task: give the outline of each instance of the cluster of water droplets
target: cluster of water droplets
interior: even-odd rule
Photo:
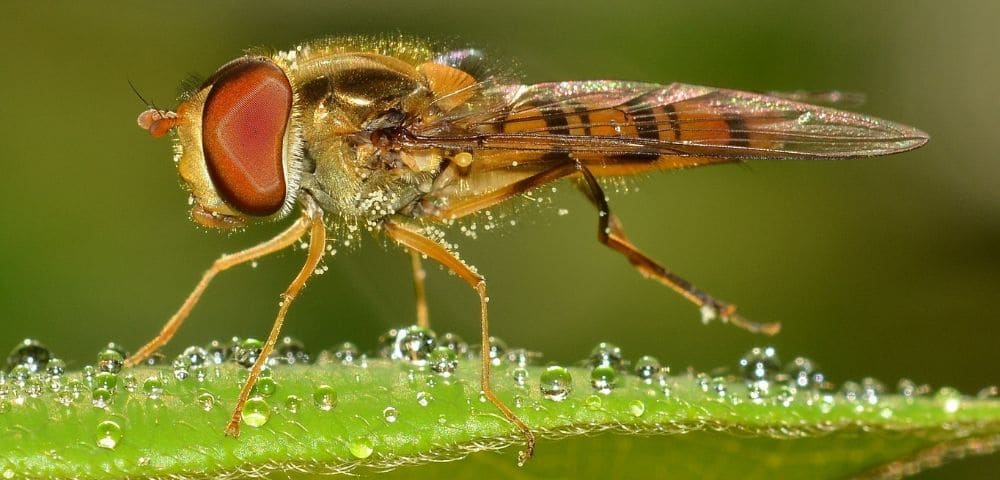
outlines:
[[[312,364],[343,366],[359,382],[372,361],[395,363],[414,389],[413,408],[424,408],[434,404],[436,385],[456,383],[461,359],[480,361],[484,353],[493,369],[493,387],[514,388],[512,407],[541,409],[544,402],[561,402],[574,398],[588,409],[603,410],[625,384],[637,385],[653,397],[668,399],[683,391],[690,393],[692,384],[710,399],[735,405],[745,402],[786,406],[794,404],[816,405],[826,413],[836,405],[848,404],[858,411],[874,411],[888,419],[894,412],[882,402],[887,388],[871,377],[834,386],[809,358],[797,357],[784,364],[773,347],[753,348],[735,363],[735,374],[720,369],[711,374],[689,370],[674,374],[656,358],[646,355],[629,362],[617,345],[601,341],[583,363],[590,378],[573,379],[575,370],[556,364],[541,364],[539,353],[508,347],[505,342],[491,337],[485,352],[450,333],[439,336],[430,329],[414,326],[390,330],[380,337],[374,355],[365,354],[356,344],[345,342],[311,356],[302,342],[290,337],[282,338],[268,357],[241,415],[244,426],[264,427],[276,412],[296,416],[310,409],[317,414],[336,414],[339,402],[338,391],[328,383],[318,382],[309,393],[283,394],[274,370]],[[263,342],[253,339],[234,338],[185,348],[171,360],[160,353],[149,358],[143,365],[169,368],[123,370],[128,351],[113,343],[98,351],[94,363],[82,366],[77,373],[68,374],[66,363],[37,341],[25,339],[8,354],[5,371],[0,372],[0,415],[27,404],[46,394],[65,407],[81,406],[109,412],[94,428],[94,445],[103,448],[117,448],[126,434],[111,410],[124,394],[142,398],[155,409],[163,405],[166,387],[174,382],[190,386],[177,391],[192,393],[187,402],[207,412],[228,405],[211,392],[208,384],[224,377],[223,368],[249,369],[263,353]],[[954,413],[961,407],[962,396],[949,387],[932,392],[930,388],[905,379],[899,382],[895,391],[902,399],[933,398],[945,412]],[[379,405],[385,426],[392,426],[406,417],[409,404]],[[372,454],[375,445],[369,438],[358,439],[350,444],[352,454],[362,459]],[[639,417],[648,412],[645,400],[633,400],[623,404],[629,414]],[[488,392],[480,392],[478,399],[469,399],[470,403],[488,403]],[[980,397],[996,397],[996,386],[982,390]],[[441,413],[438,422],[445,425],[449,420]]]

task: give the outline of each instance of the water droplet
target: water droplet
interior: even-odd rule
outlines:
[[[274,351],[274,359],[276,363],[292,365],[293,364],[308,364],[310,360],[310,356],[305,349],[305,345],[299,340],[289,336],[284,336],[278,343]]]
[[[992,399],[998,397],[1000,394],[1000,387],[996,386],[988,386],[981,389],[977,394],[977,398],[982,399]]]
[[[370,441],[366,439],[356,439],[350,443],[349,448],[350,451],[353,456],[359,459],[367,459],[373,452],[373,448]]]
[[[164,385],[162,380],[155,376],[151,376],[144,381],[142,388],[145,395],[151,399],[158,399],[162,394]]]
[[[85,365],[81,370],[83,382],[89,387],[93,387],[94,377],[97,371],[94,367],[90,365]]]
[[[267,402],[262,397],[252,397],[246,401],[242,414],[242,418],[243,422],[252,427],[260,427],[267,423],[270,417],[271,410]]]
[[[184,380],[190,376],[189,365],[184,357],[179,357],[172,362],[173,373],[174,377],[178,380]]]
[[[456,370],[458,365],[457,354],[454,350],[443,346],[438,346],[432,352],[429,360],[431,369],[436,373],[446,378],[451,376]]]
[[[269,397],[275,393],[278,387],[277,382],[272,378],[268,377],[259,378],[251,391],[255,394],[260,395],[265,397]]]
[[[724,398],[727,394],[727,388],[726,379],[723,377],[714,377],[712,384],[716,396],[720,398]]]
[[[554,365],[546,368],[540,375],[540,388],[541,392],[545,398],[555,401],[562,401],[572,392],[572,378],[570,372],[561,366]]]
[[[289,412],[294,414],[298,412],[301,407],[301,398],[295,395],[289,395],[284,402],[285,407]]]
[[[632,415],[636,417],[640,417],[644,414],[645,410],[645,403],[639,400],[633,400],[629,405],[629,410]]]
[[[158,352],[154,352],[142,362],[143,365],[148,366],[155,366],[162,365],[166,362],[166,358],[163,353]]]
[[[652,383],[654,376],[661,370],[661,364],[657,358],[650,356],[642,356],[636,361],[634,369],[637,376],[645,383]]]
[[[600,410],[603,404],[602,398],[597,395],[593,394],[588,396],[584,400],[584,404],[588,409],[593,410]]]
[[[841,386],[840,393],[844,397],[846,401],[853,403],[858,402],[861,396],[861,387],[858,383],[851,381],[847,381]]]
[[[209,392],[201,392],[196,399],[196,400],[203,410],[207,412],[212,410],[216,403],[216,399],[214,395]]]
[[[238,364],[246,368],[250,368],[255,364],[263,349],[263,343],[255,339],[249,338],[242,341],[234,350],[233,356]]]
[[[138,386],[138,382],[135,376],[131,374],[126,374],[123,378],[123,386],[126,391],[130,393],[135,392]]]
[[[34,374],[44,369],[52,356],[50,350],[38,341],[29,338],[24,340],[15,347],[9,354],[6,360],[7,370],[10,371],[16,366],[25,366],[30,374]]]
[[[360,357],[360,352],[357,346],[350,342],[344,342],[335,349],[334,357],[343,364],[352,364],[356,358]]]
[[[770,347],[755,347],[752,349],[739,360],[739,365],[744,377],[749,383],[754,384],[764,393],[766,393],[774,376],[781,369],[781,364],[774,348]]]
[[[30,366],[22,364],[13,367],[10,372],[10,378],[16,385],[23,386],[32,374]]]
[[[792,404],[796,397],[796,388],[786,385],[782,385],[779,389],[775,399],[779,404],[785,407],[788,407]]]
[[[429,355],[436,345],[436,336],[432,330],[416,326],[391,330],[379,338],[380,350],[380,356],[394,360],[405,360],[419,366],[426,365]]]
[[[212,340],[205,350],[207,361],[213,364],[220,365],[230,358],[232,351],[231,345],[217,340]]]
[[[468,354],[469,346],[462,338],[456,334],[450,332],[445,334],[438,340],[437,344],[440,346],[446,347],[454,351],[457,355],[462,356]]]
[[[323,411],[329,411],[336,407],[338,401],[336,392],[330,385],[321,385],[313,392],[313,399],[316,406]]]
[[[864,378],[861,385],[862,391],[862,398],[864,402],[870,405],[875,405],[879,402],[879,397],[884,391],[884,387],[882,383],[872,378]]]
[[[114,449],[121,441],[123,437],[122,429],[117,422],[106,420],[98,424],[96,430],[96,443],[98,447],[108,449]]]
[[[62,376],[65,372],[66,365],[64,361],[58,358],[53,358],[49,360],[47,365],[46,372],[51,376]]]
[[[941,404],[943,409],[947,413],[955,413],[961,408],[961,396],[959,392],[953,388],[949,387],[941,387],[935,395],[935,400]]]
[[[593,367],[600,367],[605,366],[617,370],[622,368],[623,364],[623,358],[621,350],[617,345],[606,342],[601,342],[591,351],[590,358],[590,365]]]
[[[398,412],[396,408],[390,406],[383,409],[383,416],[386,422],[391,423],[395,423],[398,417]]]
[[[95,388],[102,388],[113,392],[116,389],[118,381],[118,377],[116,374],[108,372],[101,372],[95,375],[94,384]]]
[[[789,382],[797,388],[818,388],[825,383],[825,377],[823,373],[818,371],[813,361],[805,357],[795,357],[790,363],[785,366],[784,372],[789,376]]]
[[[99,372],[117,373],[122,369],[124,362],[124,358],[119,351],[112,349],[106,349],[98,353],[97,362],[97,368]]]
[[[537,352],[532,352],[522,348],[518,349],[514,349],[508,352],[505,356],[508,363],[520,367],[525,367],[533,363],[535,359],[543,356]]]
[[[527,369],[522,367],[517,367],[512,370],[511,374],[515,381],[515,382],[518,387],[524,387],[526,383],[529,373]]]
[[[594,389],[603,394],[609,394],[617,386],[618,380],[618,375],[615,369],[610,365],[606,364],[604,365],[596,366],[591,371],[591,383]]]
[[[433,401],[433,396],[429,392],[421,391],[416,394],[416,400],[419,405],[424,407],[428,406],[431,401]]]
[[[206,349],[198,346],[189,346],[180,355],[189,366],[200,366],[205,364],[209,359],[209,354]]]
[[[107,408],[110,404],[112,400],[112,393],[108,389],[104,388],[96,388],[92,390],[92,403],[94,407],[101,408]]]
[[[488,356],[490,359],[492,365],[497,366],[501,365],[505,352],[509,351],[506,342],[499,338],[491,336],[489,339],[489,347]]]

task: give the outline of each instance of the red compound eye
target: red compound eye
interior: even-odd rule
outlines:
[[[263,59],[247,59],[224,66],[212,78],[212,87],[205,102],[202,126],[203,146],[209,174],[216,188],[225,202],[238,211],[251,215],[265,216],[278,212],[284,203],[286,186],[283,168],[283,142],[292,104],[292,89],[287,77],[275,64]]]

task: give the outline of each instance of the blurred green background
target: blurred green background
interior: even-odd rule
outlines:
[[[782,334],[769,339],[717,324],[701,326],[696,309],[668,290],[637,275],[621,257],[595,242],[596,214],[574,190],[562,188],[555,202],[571,214],[559,217],[552,208],[524,216],[517,227],[463,242],[463,255],[490,279],[492,329],[510,344],[544,352],[547,359],[568,362],[581,358],[600,340],[618,342],[630,358],[652,353],[676,368],[731,366],[750,347],[771,342],[785,359],[809,355],[837,382],[873,375],[892,387],[901,376],[934,386],[952,385],[969,394],[997,382],[1000,275],[1000,167],[996,152],[1000,112],[999,3],[995,2],[684,2],[505,2],[195,2],[7,3],[0,27],[4,66],[0,81],[0,226],[0,349],[28,336],[39,338],[72,365],[81,366],[111,339],[134,349],[159,330],[216,255],[252,244],[282,228],[274,224],[232,235],[202,231],[187,220],[187,194],[179,187],[168,140],[153,140],[134,125],[142,107],[127,85],[128,79],[160,107],[173,107],[178,84],[192,73],[207,75],[251,45],[285,48],[320,35],[397,32],[430,37],[459,47],[476,45],[513,59],[526,80],[611,79],[693,83],[751,90],[845,90],[869,95],[862,111],[929,131],[933,141],[920,151],[880,159],[840,162],[765,162],[654,175],[631,182],[640,192],[612,195],[611,202],[636,244],[706,290],[736,303],[750,319],[784,322]],[[332,258],[329,273],[312,281],[290,316],[286,331],[316,349],[349,339],[370,350],[381,332],[414,319],[409,257],[378,239]],[[232,335],[264,337],[271,324],[280,292],[300,265],[302,252],[288,252],[219,277],[168,351]],[[476,303],[466,285],[431,267],[429,289],[432,326],[475,340],[478,332]],[[1000,461],[986,457],[931,472],[925,477],[994,477]]]

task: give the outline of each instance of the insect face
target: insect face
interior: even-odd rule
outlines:
[[[297,163],[301,150],[293,107],[295,97],[291,82],[283,69],[271,60],[260,57],[243,57],[222,67],[203,84],[200,90],[183,102],[176,113],[149,110],[140,115],[139,123],[157,137],[176,125],[176,156],[181,176],[191,191],[195,204],[192,210],[192,219],[205,226],[215,228],[229,228],[243,225],[251,217],[280,217],[292,208],[297,181]]]

